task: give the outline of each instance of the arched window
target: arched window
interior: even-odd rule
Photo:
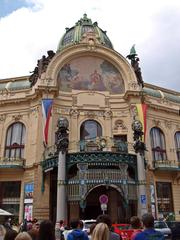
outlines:
[[[152,128],[150,132],[151,144],[152,150],[153,160],[157,160],[162,161],[167,159],[166,153],[165,140],[163,132],[159,128],[155,127],[153,128]]]
[[[88,120],[84,122],[83,122],[80,128],[80,140],[93,140],[97,137],[101,137],[102,135],[102,128],[100,124],[96,121],[92,120]]]
[[[180,131],[178,131],[177,133],[176,131],[174,138],[175,136],[175,144],[177,156],[178,161],[180,161]]]
[[[8,130],[7,130],[5,148],[5,157],[10,158],[22,158],[24,157],[24,153],[25,135],[25,127],[23,123],[17,122],[9,126]]]

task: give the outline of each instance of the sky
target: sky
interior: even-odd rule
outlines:
[[[140,65],[144,82],[178,91],[180,91],[180,15],[180,0],[88,0],[68,0],[64,1],[60,0],[0,0],[0,79],[30,75],[30,72],[34,70],[38,60],[50,50],[56,51],[59,42],[67,27],[71,27],[86,13],[88,18],[91,18],[93,22],[98,22],[98,25],[101,29],[106,30],[115,50],[125,57],[129,54],[130,49],[134,43],[140,61]]]

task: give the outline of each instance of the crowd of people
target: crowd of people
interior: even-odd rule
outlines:
[[[14,229],[12,228],[10,220],[6,221],[4,225],[0,225],[0,240],[124,240],[123,236],[112,231],[112,224],[111,219],[107,214],[102,214],[97,217],[96,222],[92,224],[88,233],[83,230],[83,223],[80,219],[75,219],[70,221],[70,227],[66,226],[63,221],[61,221],[55,225],[49,220],[37,221],[39,220],[35,219],[31,222],[27,222],[25,219],[18,229]],[[132,233],[126,240],[164,240],[164,237],[162,233],[155,230],[154,227],[154,218],[151,214],[147,213],[142,216],[142,220],[136,216],[131,217],[130,222]]]

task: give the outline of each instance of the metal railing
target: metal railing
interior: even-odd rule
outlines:
[[[90,181],[89,180],[96,182],[95,181],[103,180],[104,183],[108,184],[112,182],[112,180],[115,181],[123,182],[124,181],[128,181],[128,180],[134,183],[136,181],[133,179],[129,179],[127,174],[127,177],[125,173],[126,172],[123,172],[118,169],[117,170],[113,169],[100,169],[102,170],[96,169],[88,169],[86,172],[86,181]],[[77,174],[74,178],[73,176],[73,181],[74,181],[78,182],[80,178],[79,174],[78,176]]]
[[[134,153],[133,143],[129,142],[123,142],[123,141],[108,137],[100,137],[102,138],[97,138],[93,139],[76,141],[70,141],[69,144],[68,151],[69,153],[84,152],[98,152],[100,151],[124,153]],[[163,160],[161,159],[152,161],[148,158],[146,158],[146,160],[153,168],[154,169],[161,169],[180,170],[180,161],[176,160],[176,156],[174,156],[174,159],[169,160],[165,159]],[[57,149],[55,145],[49,147],[45,149],[42,160],[57,157]],[[174,149],[170,148],[166,149],[166,153],[171,154],[172,152],[176,153],[178,149]],[[146,156],[149,157],[151,156]]]
[[[16,166],[20,167],[24,167],[25,165],[25,159],[23,158],[14,158],[0,157],[0,166],[9,167],[14,167],[12,166],[18,167]]]
[[[112,138],[106,137],[100,137],[102,138],[97,138],[93,139],[76,141],[70,141],[69,144],[68,151],[69,153],[80,152],[87,152],[106,151],[118,152],[123,153],[134,152],[133,145],[133,143],[123,142],[125,141],[117,140]],[[50,146],[45,149],[41,160],[53,157],[57,155],[57,149],[55,145],[51,146]]]
[[[125,171],[121,171],[117,169],[88,169],[85,173],[84,177],[82,180],[80,173],[75,176],[68,181],[68,186],[69,200],[75,200],[80,199],[81,195],[80,192],[81,184],[86,188],[86,192],[90,189],[92,189],[95,185],[102,184],[106,186],[107,188],[113,184],[117,184],[122,186],[121,187],[124,191],[128,191],[128,194],[131,199],[136,199],[136,183],[135,179],[133,179],[129,178],[128,174],[125,173]],[[83,180],[83,183],[80,182]]]
[[[80,140],[77,145],[79,151],[100,151],[109,150],[117,152],[126,153],[128,152],[128,143],[123,141],[114,139],[112,138],[103,137],[101,138],[92,139],[86,140]]]
[[[180,162],[173,160],[155,160],[157,161],[153,161],[153,165],[155,169],[158,168],[167,168],[176,169],[180,169]]]

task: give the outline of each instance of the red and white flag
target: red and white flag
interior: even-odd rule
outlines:
[[[48,144],[48,137],[49,123],[51,115],[52,107],[53,100],[51,99],[42,99],[42,109],[43,123],[43,127],[44,143],[46,147]]]

